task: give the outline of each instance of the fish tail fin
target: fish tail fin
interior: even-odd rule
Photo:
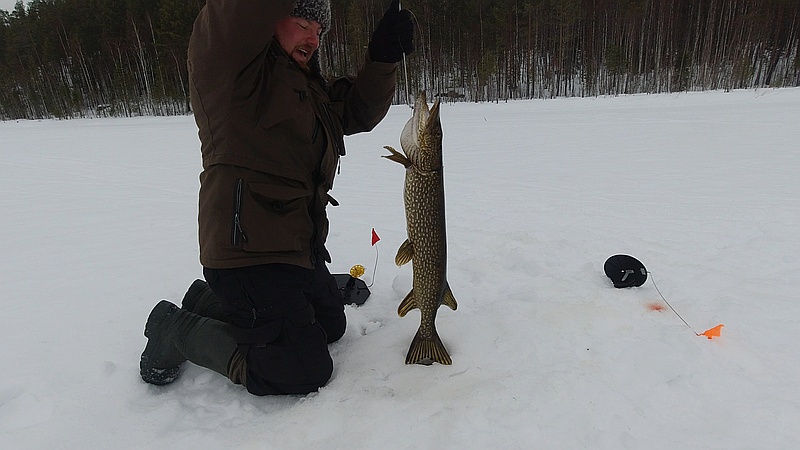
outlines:
[[[432,335],[427,337],[421,335],[419,330],[411,343],[405,362],[407,364],[422,364],[429,365],[435,362],[445,365],[451,365],[452,361],[438,334],[434,328]]]

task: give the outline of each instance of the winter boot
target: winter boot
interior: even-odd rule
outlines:
[[[227,321],[223,313],[220,299],[210,288],[204,280],[197,279],[192,284],[184,296],[181,304],[181,308],[196,314],[225,322]]]
[[[149,383],[161,385],[174,381],[178,375],[180,363],[187,359],[196,364],[210,369],[227,377],[237,384],[245,384],[246,363],[239,351],[237,343],[230,333],[231,325],[186,311],[167,301],[161,301],[153,310],[146,326],[146,336],[150,328],[149,342],[141,358],[140,371],[143,380]]]
[[[153,308],[146,322],[144,334],[149,340],[141,356],[140,363],[140,374],[143,380],[150,384],[161,385],[171,383],[177,378],[181,364],[186,360],[169,341],[166,336],[175,320],[175,314],[178,309],[172,304],[166,301],[161,301]]]

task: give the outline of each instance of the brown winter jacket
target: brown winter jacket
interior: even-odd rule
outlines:
[[[300,68],[273,38],[276,23],[290,14],[293,8],[294,0],[208,0],[195,22],[189,45],[188,63],[191,104],[199,131],[204,169],[200,176],[199,211],[200,262],[204,267],[220,269],[271,263],[286,263],[311,268],[318,256],[330,262],[330,256],[324,246],[329,226],[325,211],[340,155],[344,154],[344,135],[371,130],[384,118],[394,94],[397,64],[366,61],[357,77],[335,79],[326,87]]]

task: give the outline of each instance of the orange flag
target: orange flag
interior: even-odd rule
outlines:
[[[371,242],[372,240],[372,246],[374,246],[380,239],[380,238],[373,227],[372,232],[372,237]]]
[[[713,339],[715,337],[720,337],[721,333],[721,328],[725,325],[721,324],[720,324],[700,334],[701,336],[705,336],[709,339]]]

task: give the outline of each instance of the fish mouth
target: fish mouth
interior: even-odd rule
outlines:
[[[412,118],[407,125],[411,125],[411,130],[404,130],[404,134],[409,134],[414,137],[413,143],[419,146],[421,137],[427,132],[437,126],[440,122],[440,103],[439,99],[429,108],[424,90],[416,96]]]
[[[418,137],[432,129],[436,128],[440,121],[440,99],[438,99],[434,102],[433,106],[429,108],[427,101],[425,92],[423,91],[418,96],[415,105],[414,113],[415,135]]]
[[[432,125],[434,121],[435,122],[440,122],[440,99],[437,99],[429,111],[428,126]]]
[[[403,151],[417,170],[426,171],[437,170],[441,165],[441,141],[442,133],[440,119],[440,103],[438,98],[430,109],[424,91],[417,95],[412,116],[406,124],[401,134],[400,140]]]
[[[418,138],[420,134],[424,129],[427,124],[427,119],[430,113],[428,106],[425,91],[419,93],[415,101],[412,118],[410,122],[413,126],[413,135],[415,139],[415,144],[418,144]]]

